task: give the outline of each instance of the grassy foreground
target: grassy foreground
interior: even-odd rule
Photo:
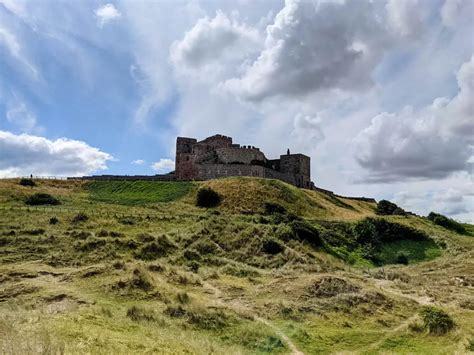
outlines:
[[[393,231],[375,248],[362,247],[360,235],[354,232],[363,220],[374,216],[374,204],[299,189],[278,181],[247,178],[229,178],[200,183],[38,181],[35,187],[20,186],[17,180],[0,180],[0,353],[13,354],[44,353],[98,353],[289,354],[345,353],[376,354],[381,353],[426,354],[468,353],[474,338],[474,236],[456,234],[419,217],[390,216],[382,218]],[[418,312],[427,304],[442,309],[455,321],[455,328],[443,335],[434,335],[424,328]],[[202,185],[211,187],[224,198],[218,208],[204,209],[194,206],[196,191]],[[61,201],[61,205],[48,207],[26,207],[24,199],[36,192],[50,193]],[[285,209],[285,213],[269,213],[265,205],[277,203]],[[402,253],[407,259],[408,266],[398,263]]]

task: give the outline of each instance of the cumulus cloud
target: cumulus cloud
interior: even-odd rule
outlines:
[[[121,17],[122,15],[113,4],[109,3],[105,5],[100,7],[94,11],[96,16],[97,16],[98,20],[99,27],[103,27],[106,24]]]
[[[357,148],[356,157],[359,164],[370,171],[369,181],[390,181],[409,178],[430,178],[439,179],[444,178],[456,171],[469,171],[472,167],[472,149],[474,142],[474,104],[472,100],[474,96],[474,55],[470,60],[462,65],[457,75],[459,90],[458,94],[450,100],[446,98],[436,98],[430,106],[415,110],[410,106],[397,113],[382,113],[373,118],[370,126],[363,130],[355,139]]]
[[[145,162],[145,160],[141,159],[136,159],[138,160],[133,160],[131,163],[134,165],[143,165]]]
[[[415,6],[408,6],[408,1],[401,4],[390,3],[385,9],[382,2],[340,1],[331,2],[327,1],[304,2],[287,0],[285,6],[276,16],[273,24],[267,27],[264,47],[257,60],[247,66],[242,76],[227,80],[223,87],[247,100],[259,101],[272,96],[300,97],[322,90],[338,90],[359,91],[373,86],[372,72],[382,59],[387,50],[393,47],[398,37],[411,34],[420,27],[419,20],[411,12]],[[387,25],[387,15],[391,20],[392,26]]]
[[[16,135],[6,131],[0,131],[0,177],[20,176],[32,174],[37,175],[71,176],[86,175],[99,170],[107,169],[106,162],[114,158],[109,154],[103,152],[96,148],[90,146],[85,142],[63,138],[58,139],[53,141],[43,137],[25,134]]]
[[[217,11],[216,16],[211,19],[207,17],[199,19],[192,29],[187,32],[182,40],[174,42],[170,50],[170,58],[172,63],[179,71],[200,76],[205,78],[210,74],[214,76],[224,68],[229,70],[229,66],[234,66],[251,52],[257,50],[259,39],[258,32],[254,29],[243,24],[239,24],[236,20],[231,19],[221,11]]]
[[[166,173],[171,171],[174,170],[175,166],[175,162],[173,160],[169,159],[165,159],[161,158],[158,162],[154,162],[151,166],[153,170],[157,171],[159,173]]]

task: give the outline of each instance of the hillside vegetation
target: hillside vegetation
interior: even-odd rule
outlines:
[[[85,353],[302,354],[351,352],[363,354],[390,353],[467,353],[474,340],[474,261],[472,226],[464,225],[464,235],[428,219],[406,214],[376,215],[377,204],[297,188],[279,181],[250,178],[228,178],[202,182],[92,182],[35,180],[35,185],[0,179],[0,353]],[[217,193],[216,208],[196,207],[199,191],[205,188]],[[33,194],[46,194],[60,201],[57,205],[30,206],[25,203]],[[205,203],[211,194],[202,194]]]

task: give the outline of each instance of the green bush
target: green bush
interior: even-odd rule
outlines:
[[[87,221],[89,218],[85,213],[81,212],[79,213],[73,217],[72,222],[74,223],[78,223]]]
[[[294,220],[289,225],[297,239],[308,242],[311,246],[322,246],[322,241],[320,237],[319,232],[317,229],[307,222],[302,220]]]
[[[277,203],[273,202],[265,202],[263,206],[264,208],[265,214],[270,215],[278,213],[279,214],[286,214],[287,212],[286,208],[283,206]]]
[[[221,200],[221,196],[215,191],[208,187],[205,187],[198,190],[196,200],[196,205],[199,207],[209,208],[218,206],[220,204]]]
[[[36,186],[36,184],[32,179],[26,178],[22,178],[19,183],[22,186],[27,186],[32,187]]]
[[[407,256],[405,254],[401,253],[398,256],[397,254],[396,263],[399,264],[408,265],[409,261]]]
[[[36,193],[26,198],[25,203],[28,205],[59,205],[60,201],[54,197],[49,194],[43,193]]]
[[[376,214],[381,215],[404,215],[407,213],[406,212],[395,204],[387,200],[382,200],[378,202],[376,210]]]
[[[262,246],[262,250],[263,252],[271,255],[275,255],[281,253],[285,248],[281,243],[273,239],[268,239],[263,241]]]
[[[456,221],[445,216],[431,211],[427,218],[436,224],[460,234],[464,234],[467,232],[466,231],[463,225],[457,222]]]
[[[430,306],[426,306],[420,311],[420,315],[424,324],[424,328],[428,330],[430,334],[441,335],[445,334],[454,328],[455,324],[451,317],[447,313],[440,309]]]

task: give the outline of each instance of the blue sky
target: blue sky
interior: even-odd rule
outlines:
[[[473,220],[474,201],[472,175],[474,64],[474,1],[464,0],[296,1],[87,1],[26,1],[0,0],[0,175],[150,174],[166,172],[173,168],[174,146],[177,135],[204,137],[217,133],[231,135],[238,143],[259,146],[271,159],[289,149],[307,154],[312,158],[312,176],[317,185],[344,194],[388,198],[420,214],[435,210],[462,220]]]

